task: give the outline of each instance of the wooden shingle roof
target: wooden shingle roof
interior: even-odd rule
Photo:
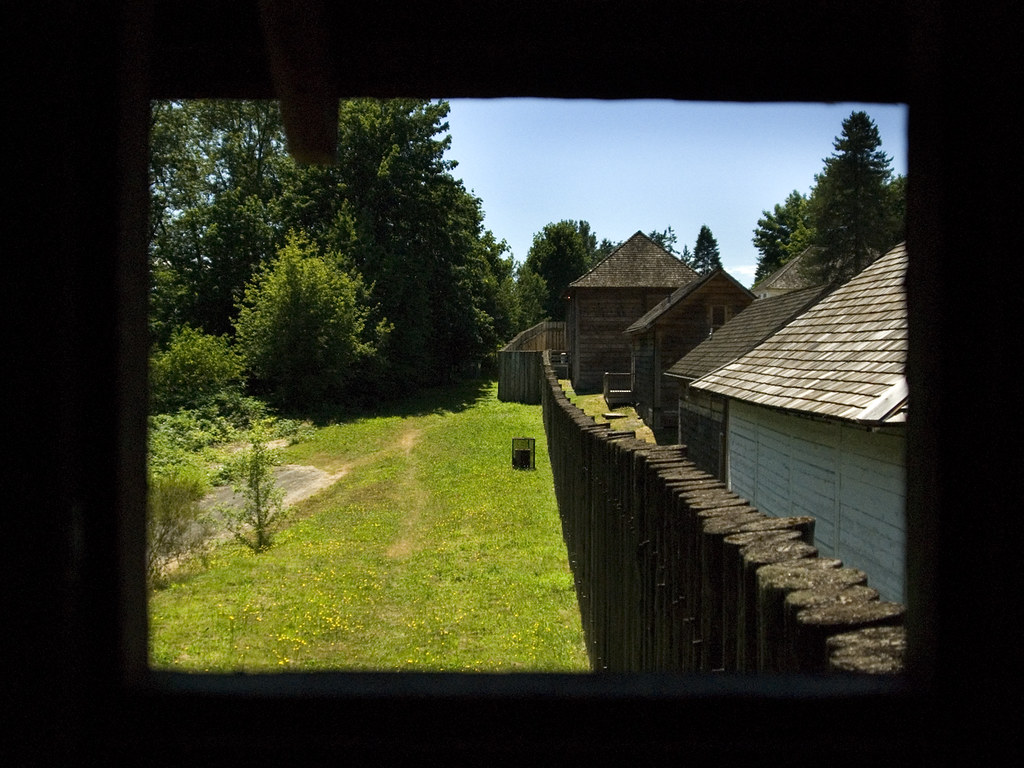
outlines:
[[[817,250],[817,246],[811,246],[790,260],[773,272],[756,283],[751,289],[756,293],[770,290],[781,291],[789,291],[802,289],[810,287],[808,279],[803,272],[802,267],[803,263],[811,252]]]
[[[819,300],[827,292],[825,288],[815,287],[755,301],[720,328],[666,371],[666,375],[688,379],[697,379],[731,362],[751,350]]]
[[[578,288],[677,288],[698,278],[697,273],[642,233],[638,231],[587,272],[568,286],[569,293]]]
[[[753,294],[724,270],[719,268],[682,286],[656,305],[626,329],[625,333],[632,334],[645,332],[653,326],[659,318],[679,303],[698,293],[702,287],[718,279],[726,279],[753,299]]]
[[[906,383],[903,377],[907,345],[907,322],[904,283],[907,260],[905,244],[899,245],[748,353],[692,383],[695,388],[757,404],[841,419],[870,422],[895,422],[905,420]]]

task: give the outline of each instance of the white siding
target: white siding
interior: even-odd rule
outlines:
[[[904,566],[905,534],[904,515],[905,493],[904,435],[869,431],[854,425],[813,420],[731,400],[728,419],[729,487],[766,514],[775,516],[808,515],[816,517],[815,538],[821,555],[840,558],[846,565],[866,571],[870,585],[879,590],[884,599],[905,601]]]

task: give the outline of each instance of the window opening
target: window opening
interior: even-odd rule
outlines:
[[[212,464],[218,480],[236,478],[235,513],[215,503],[186,503],[186,517],[169,520],[149,546],[164,546],[151,602],[153,663],[158,668],[204,671],[210,664],[181,665],[191,654],[220,654],[196,640],[199,625],[228,640],[241,669],[348,669],[353,656],[343,637],[369,637],[385,669],[472,671],[483,665],[444,666],[446,657],[483,635],[499,638],[483,655],[520,650],[552,633],[570,636],[578,607],[568,560],[538,578],[540,587],[572,594],[546,618],[514,626],[460,625],[467,613],[440,615],[427,608],[398,618],[396,605],[457,606],[465,582],[488,579],[488,570],[467,569],[501,550],[525,551],[531,535],[516,511],[496,505],[489,511],[509,515],[484,544],[461,545],[454,534],[427,542],[417,516],[438,486],[419,487],[391,474],[374,492],[399,492],[383,506],[407,505],[409,514],[389,519],[355,515],[366,505],[356,492],[347,501],[343,550],[368,549],[375,536],[388,538],[376,561],[340,566],[338,550],[324,545],[315,570],[287,560],[277,565],[301,599],[283,610],[280,598],[257,587],[259,567],[276,546],[294,546],[330,502],[325,494],[285,505],[270,480],[281,477],[272,451],[284,449],[308,488],[349,485],[361,470],[383,473],[407,470],[367,465],[365,451],[428,463],[421,475],[444,466],[452,450],[437,436],[400,428],[395,420],[413,422],[428,405],[421,399],[388,416],[387,437],[357,418],[360,407],[379,407],[373,376],[392,376],[389,393],[433,370],[436,385],[448,385],[446,413],[463,414],[493,395],[478,377],[515,328],[505,317],[504,337],[495,328],[502,301],[535,302],[542,313],[544,297],[530,284],[541,248],[567,234],[588,249],[578,271],[594,270],[636,231],[681,262],[693,255],[687,242],[704,223],[650,210],[617,204],[615,217],[552,221],[531,234],[513,227],[507,211],[488,207],[489,176],[470,183],[459,175],[479,172],[489,149],[479,102],[424,103],[357,100],[342,104],[342,131],[369,125],[402,125],[413,134],[408,144],[370,147],[377,179],[350,172],[351,153],[381,136],[342,134],[343,164],[337,168],[299,168],[288,160],[272,102],[162,102],[154,104],[152,187],[155,214],[151,244],[154,411],[150,434],[151,492],[162,494],[151,515],[197,495]],[[233,577],[240,587],[206,603],[207,617],[164,645],[162,633],[186,610],[180,596],[212,581],[210,563],[223,563],[224,549],[207,550],[209,541],[235,536],[253,551]],[[600,131],[582,131],[588,152],[646,123],[669,131],[677,105],[635,102],[610,105]],[[749,287],[756,271],[749,235],[761,224],[755,217],[743,230],[732,224],[715,226],[726,268]],[[288,299],[288,283],[306,285],[309,317],[328,317],[336,350],[306,344],[316,332],[285,324],[268,333],[266,323],[294,321],[300,313]],[[639,172],[639,163],[611,156],[605,166],[587,161],[594,180],[575,178],[581,201],[602,210],[600,174]],[[402,220],[402,196],[424,190],[456,199],[456,210],[439,207],[418,223]],[[421,559],[440,546],[443,555],[416,581],[433,596],[415,595],[410,584],[396,583],[390,564]],[[503,100],[492,105],[499,114],[518,109],[542,126],[541,114],[595,105]],[[866,106],[887,115],[886,149],[899,148],[905,174],[905,108]],[[489,298],[462,293],[455,277],[470,268],[482,270],[498,287]],[[571,651],[549,662],[527,652],[502,670],[563,672]],[[427,236],[430,227],[451,228],[477,239],[477,251],[453,257],[449,240]],[[425,627],[436,644],[402,646],[376,630],[389,623],[392,634],[408,635]],[[763,158],[761,210],[787,199],[765,180],[779,169]],[[728,304],[709,305],[707,323],[717,332],[739,314]],[[338,609],[364,597],[377,607],[390,589],[397,603],[359,615]],[[486,609],[496,617],[525,612],[536,600],[502,603],[497,596]],[[183,458],[182,431],[195,440],[211,439],[202,460]],[[327,429],[346,435],[338,456],[322,457]],[[549,159],[569,152],[564,133],[550,136]],[[833,121],[818,155],[826,154],[841,125]],[[507,438],[490,447],[503,466],[507,465]],[[464,456],[455,474],[486,471]],[[329,591],[324,580],[346,579],[350,590]],[[349,410],[310,408],[341,398]],[[326,645],[320,656],[302,655],[316,641]],[[400,354],[376,357],[398,338]],[[206,367],[201,378],[187,378],[197,360]],[[524,488],[509,486],[504,501],[517,500]],[[627,361],[634,379],[642,378],[635,355]],[[758,107],[776,119],[783,104]],[[491,322],[474,325],[469,306]],[[792,182],[809,190],[814,173]],[[283,528],[287,506],[301,508]],[[547,520],[561,540],[557,514]],[[230,486],[221,484],[221,499],[231,500]],[[480,510],[468,505],[463,525]],[[291,355],[291,369],[274,358]],[[566,646],[594,640],[568,638]],[[427,328],[430,316],[446,319]],[[276,301],[282,309],[260,313]],[[211,135],[191,136],[214,125]]]

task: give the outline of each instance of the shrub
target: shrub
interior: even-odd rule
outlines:
[[[186,326],[175,331],[166,349],[154,353],[150,360],[152,410],[159,413],[200,407],[209,403],[217,394],[238,386],[243,370],[243,362],[226,337],[212,336]]]
[[[236,323],[237,340],[255,384],[267,391],[278,404],[287,407],[310,407],[325,399],[338,399],[344,393],[360,362],[372,353],[372,346],[363,340],[367,313],[363,303],[364,288],[360,279],[340,269],[336,257],[319,257],[316,246],[304,237],[293,234],[273,262],[262,268],[247,288]]]
[[[211,530],[210,522],[202,513],[199,503],[208,489],[209,483],[204,472],[199,468],[185,464],[159,473],[151,473],[149,479],[147,521],[147,577],[151,587],[160,586],[169,565],[202,551]]]
[[[242,508],[221,508],[228,526],[237,539],[257,553],[271,547],[274,533],[286,519],[287,511],[283,504],[284,490],[277,486],[272,470],[279,462],[278,453],[267,445],[269,434],[269,419],[255,423],[250,432],[250,447],[236,455],[226,466],[227,475],[232,479],[235,491],[243,496]]]
[[[159,475],[181,466],[202,467],[208,448],[237,439],[239,431],[228,420],[218,415],[213,408],[198,410],[182,410],[172,414],[159,414],[149,417],[148,460],[151,471]]]

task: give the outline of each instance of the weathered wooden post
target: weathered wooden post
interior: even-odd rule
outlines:
[[[831,636],[869,627],[901,625],[906,607],[899,603],[878,601],[844,603],[840,602],[826,603],[800,611],[796,617],[795,648],[801,672],[824,671],[828,669],[827,639]]]
[[[730,513],[716,516],[703,522],[700,537],[701,599],[700,605],[701,619],[701,670],[712,671],[723,669],[723,599],[724,576],[722,559],[723,555],[723,539],[730,534],[738,533],[741,525],[763,518],[752,507],[737,507]]]
[[[836,604],[843,605],[877,602],[879,597],[877,590],[864,585],[857,585],[836,591],[832,589],[826,583],[807,590],[799,590],[789,593],[784,599],[784,626],[785,652],[784,671],[791,672],[807,671],[808,667],[821,669],[819,649],[815,647],[814,642],[818,638],[812,635],[809,643],[801,644],[807,634],[799,627],[798,617],[807,610],[824,605]]]
[[[866,584],[867,577],[863,572],[852,569],[843,569],[841,561],[835,559],[812,558],[764,566],[757,571],[758,590],[757,615],[758,658],[757,669],[761,672],[782,672],[785,665],[783,658],[786,641],[784,633],[784,617],[785,599],[788,594],[800,590],[809,590],[819,587],[836,592],[850,586]]]
[[[751,543],[740,550],[740,561],[737,573],[739,579],[738,610],[736,620],[736,669],[743,672],[756,672],[758,647],[757,636],[757,571],[770,564],[816,558],[818,549],[802,540],[777,540]]]
[[[901,626],[880,626],[866,628],[829,637],[827,641],[828,663],[830,671],[866,674],[897,674],[903,671],[906,648],[905,629]]]

